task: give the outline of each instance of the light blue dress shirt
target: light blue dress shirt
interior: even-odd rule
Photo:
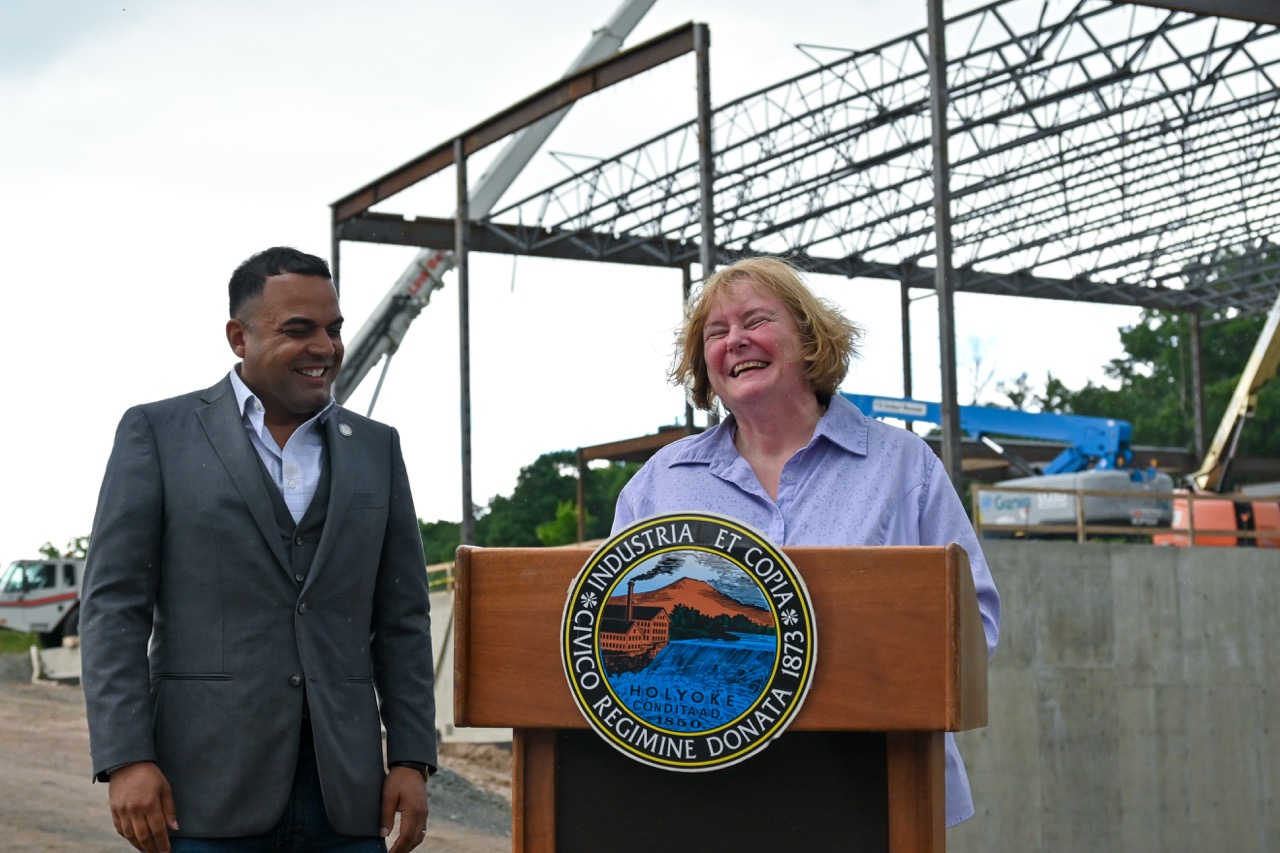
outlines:
[[[240,377],[237,368],[230,371],[230,378],[245,427],[251,442],[282,495],[295,522],[300,522],[316,492],[323,466],[324,441],[320,428],[337,403],[333,398],[319,412],[296,429],[281,449],[265,425],[265,413],[261,403]]]
[[[850,402],[835,394],[807,446],[796,453],[782,469],[776,501],[768,495],[752,469],[733,444],[737,424],[732,416],[702,434],[685,438],[660,450],[622,490],[616,506],[614,533],[646,516],[702,509],[733,517],[755,528],[779,546],[822,546],[961,545],[969,557],[989,655],[994,653],[999,634],[1000,599],[973,528],[938,457],[922,439],[907,430],[866,417]],[[967,775],[951,733],[946,735],[946,820],[948,828],[974,815],[974,807]]]

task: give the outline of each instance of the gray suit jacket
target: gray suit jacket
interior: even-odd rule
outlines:
[[[309,573],[301,583],[294,577],[259,459],[246,434],[229,378],[205,391],[130,409],[122,419],[103,481],[85,573],[81,621],[83,672],[94,774],[143,759],[157,762],[173,788],[181,835],[200,837],[244,836],[268,831],[282,814],[291,787],[298,747],[305,685],[327,812],[335,829],[347,835],[377,835],[384,759],[380,722],[386,729],[386,760],[436,763],[429,601],[420,536],[397,434],[393,429],[336,407],[324,425],[331,482],[327,518]]]

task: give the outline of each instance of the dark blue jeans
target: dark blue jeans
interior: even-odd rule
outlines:
[[[233,838],[207,838],[171,837],[171,853],[309,853],[314,850],[329,853],[386,853],[386,844],[383,838],[340,835],[334,831],[328,820],[323,801],[313,744],[309,736],[303,736],[292,792],[281,819],[274,829],[261,835]]]

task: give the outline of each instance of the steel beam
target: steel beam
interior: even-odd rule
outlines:
[[[681,267],[701,259],[700,243],[589,232],[553,231],[485,221],[474,224],[470,236],[470,250],[477,252],[667,268]],[[1022,271],[1004,274],[961,268],[953,271],[955,291],[1181,311],[1203,306],[1211,310],[1240,306],[1240,294],[1216,289],[1196,290],[1095,281],[1085,278],[1055,278]],[[367,212],[342,223],[337,230],[340,240],[420,247],[452,244],[456,220],[430,217],[407,218],[399,214]],[[936,273],[932,267],[915,264],[888,264],[859,259],[812,256],[801,252],[793,255],[810,273],[897,281],[909,288],[936,290]],[[1274,288],[1252,288],[1257,306],[1247,313],[1259,313],[1275,299]],[[717,263],[727,263],[749,254],[721,247],[717,253]]]
[[[690,23],[656,37],[573,74],[531,95],[466,131],[455,139],[441,144],[335,202],[332,206],[333,224],[339,224],[455,163],[460,149],[463,155],[470,155],[593,93],[623,81],[694,50],[696,33],[701,30],[706,39],[706,25]]]
[[[1274,299],[1276,283],[1217,278],[1216,260],[1227,247],[1264,258],[1266,239],[1280,232],[1280,87],[1280,34],[1271,26],[1248,27],[1187,14],[1098,2],[1062,5],[1049,0],[1002,0],[957,16],[946,25],[966,35],[948,64],[951,197],[952,290],[1175,310],[1264,312]],[[783,254],[812,260],[811,272],[905,280],[908,287],[936,290],[935,229],[927,29],[845,57],[714,109],[708,131],[706,114],[590,167],[473,224],[472,250],[671,267],[704,262],[707,268],[747,254]],[[341,238],[430,246],[431,220],[407,222],[364,212],[338,223]],[[1213,286],[1197,285],[1196,270],[1215,267]],[[715,135],[710,158],[700,145]]]
[[[1252,22],[1280,25],[1280,6],[1272,0],[1115,0],[1134,5],[1143,5],[1177,11],[1184,11],[1199,15],[1232,18]]]
[[[460,544],[475,545],[475,517],[472,484],[472,473],[470,353],[469,272],[470,234],[467,158],[464,140],[460,137],[454,140],[454,153],[456,168],[457,207],[455,217],[455,256],[457,276],[459,319],[460,407],[460,448],[462,483],[462,519],[460,527]]]
[[[935,258],[935,283],[938,299],[941,376],[941,459],[957,492],[962,492],[964,474],[960,449],[961,436],[958,404],[952,264],[950,175],[948,148],[948,88],[945,31],[946,22],[940,0],[927,0],[928,9],[930,105],[932,124]]]
[[[700,245],[699,259],[703,281],[707,279],[714,273],[716,257],[714,162],[712,115],[710,88],[709,31],[704,29],[695,34],[696,62],[697,114]]]

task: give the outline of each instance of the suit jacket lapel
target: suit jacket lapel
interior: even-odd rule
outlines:
[[[204,393],[203,398],[209,405],[198,409],[196,413],[215,451],[234,482],[241,496],[281,567],[286,573],[290,569],[288,556],[284,548],[261,467],[261,462],[245,431],[242,415],[238,410],[235,395],[229,379],[225,379]]]
[[[310,572],[312,578],[320,570],[333,548],[345,519],[359,475],[357,456],[358,439],[345,415],[345,409],[336,405],[324,423],[326,446],[325,452],[330,474],[330,491],[324,526]]]

